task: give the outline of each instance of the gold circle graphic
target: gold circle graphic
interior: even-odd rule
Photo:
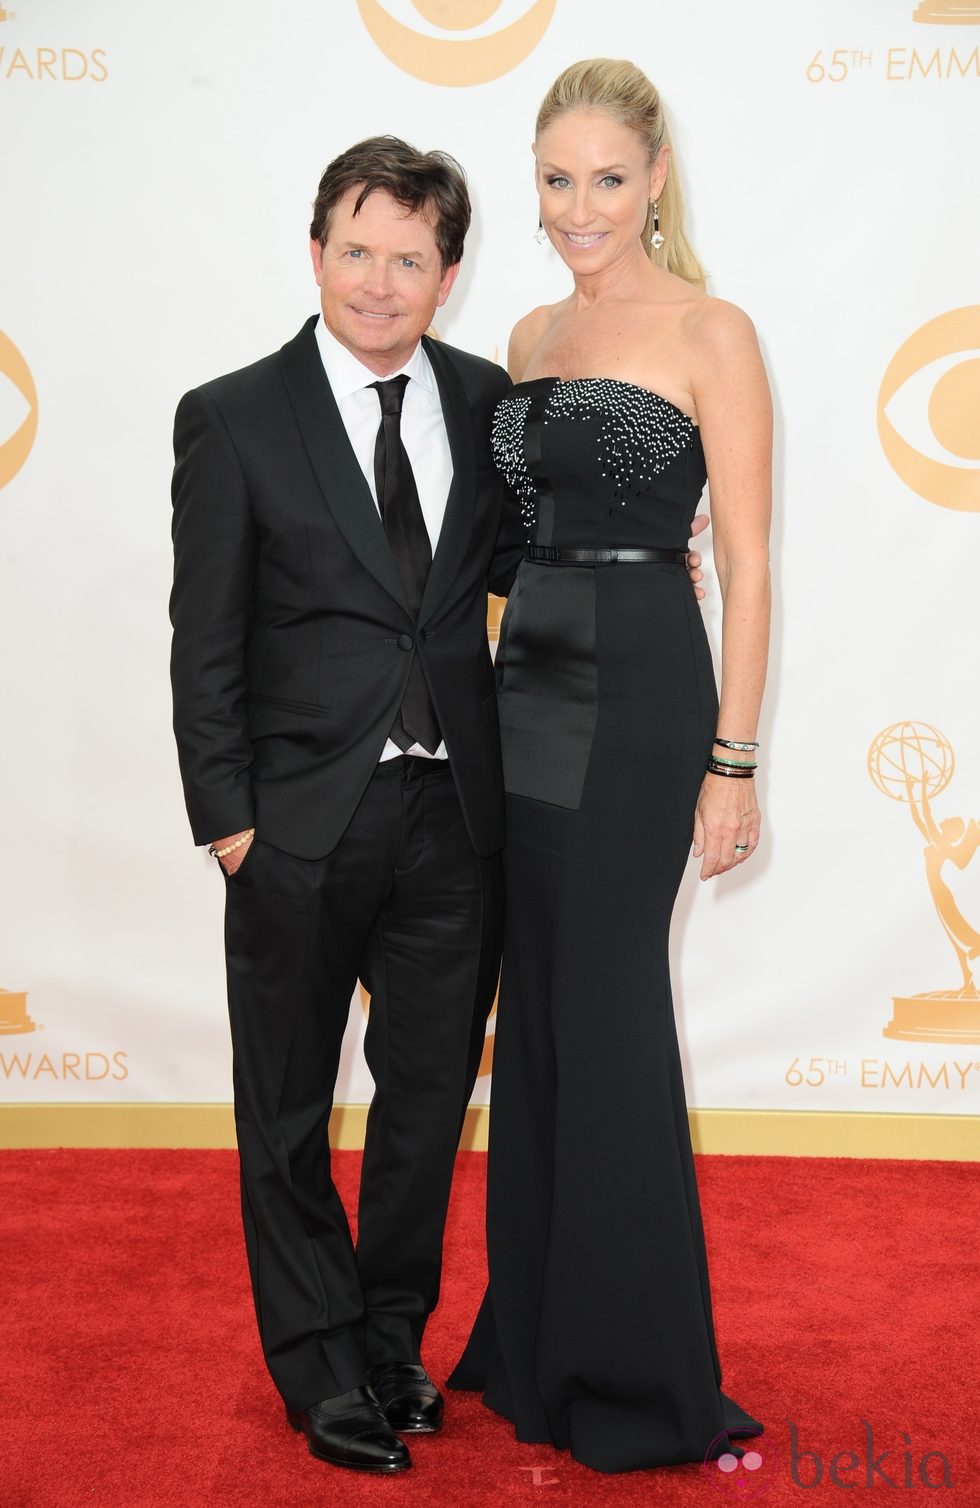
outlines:
[[[949,784],[955,770],[955,754],[949,741],[935,726],[919,721],[907,721],[891,725],[880,732],[871,743],[867,758],[868,772],[875,786],[884,794],[895,800],[909,802],[911,785],[913,795],[931,797],[942,792]]]
[[[980,306],[966,306],[943,313],[919,328],[904,342],[890,362],[883,377],[877,400],[877,424],[879,437],[887,459],[898,476],[921,497],[940,506],[959,511],[980,511],[980,468],[961,468],[928,458],[902,438],[884,411],[897,390],[924,365],[952,353],[980,348]],[[977,397],[980,388],[974,359],[951,368],[937,384],[930,401],[929,418],[938,439],[945,445],[948,437],[957,442],[947,447],[966,458],[976,457]],[[958,448],[971,425],[973,432],[967,452]]]
[[[414,9],[432,24],[447,30],[469,30],[481,25],[499,9],[502,0],[411,0]]]
[[[363,22],[380,51],[405,72],[422,81],[452,87],[468,87],[492,81],[515,68],[534,50],[549,27],[557,0],[536,0],[522,17],[498,31],[479,38],[448,39],[420,34],[393,18],[377,0],[356,0]],[[471,29],[499,8],[488,0],[469,0],[451,5],[455,20],[444,19],[451,6],[432,0],[413,0],[416,10],[428,20],[449,30]]]
[[[38,411],[36,388],[26,361],[16,345],[0,330],[0,373],[14,385],[29,405],[29,412],[17,430],[0,447],[0,488],[6,486],[20,470],[29,455],[37,431]]]
[[[971,3],[967,0],[922,0],[912,15],[912,21],[927,24],[972,25],[980,25],[980,3]]]
[[[946,372],[938,381],[931,395],[928,410],[930,426],[939,441],[947,450],[966,459],[980,459],[980,358],[974,358],[960,363]]]

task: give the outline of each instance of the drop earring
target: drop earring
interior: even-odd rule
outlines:
[[[548,238],[543,226],[542,222],[539,215],[538,228],[534,238],[539,245],[545,243]]]
[[[651,245],[654,249],[659,250],[663,246],[665,239],[660,230],[660,226],[658,208],[658,201],[654,200],[649,202],[653,217],[653,226],[651,240]]]

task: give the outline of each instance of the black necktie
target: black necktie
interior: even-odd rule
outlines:
[[[392,379],[371,384],[378,392],[381,409],[381,421],[375,446],[374,465],[378,501],[386,536],[407,596],[412,615],[417,619],[432,557],[431,547],[410,462],[402,440],[400,425],[403,400],[409,378],[404,373]],[[408,683],[398,716],[391,731],[392,740],[404,751],[417,743],[433,754],[441,741],[441,733],[417,654],[413,654]]]

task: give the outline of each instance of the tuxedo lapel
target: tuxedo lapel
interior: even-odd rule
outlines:
[[[280,352],[281,371],[300,434],[325,500],[351,550],[385,590],[408,613],[407,599],[373,497],[353,450],[321,361],[314,331],[318,316],[314,316]]]
[[[420,608],[419,623],[423,624],[441,603],[459,570],[472,534],[475,494],[475,459],[472,417],[464,387],[451,361],[437,340],[423,337],[423,345],[437,380],[453,465],[453,475],[443,522]]]

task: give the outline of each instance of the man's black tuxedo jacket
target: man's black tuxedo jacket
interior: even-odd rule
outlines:
[[[413,654],[418,654],[429,684],[471,840],[479,855],[494,854],[503,844],[503,802],[495,687],[486,634],[486,588],[506,593],[520,554],[518,528],[510,521],[495,555],[504,494],[489,448],[493,407],[511,384],[503,370],[487,361],[425,337],[424,346],[437,379],[455,472],[417,624],[411,616],[375,503],[353,452],[320,360],[313,317],[279,352],[186,394],[176,411],[173,482],[175,573],[171,602],[174,724],[186,801],[195,841],[204,844],[253,826],[265,841],[303,858],[320,858],[335,848],[373,772],[404,693]]]

